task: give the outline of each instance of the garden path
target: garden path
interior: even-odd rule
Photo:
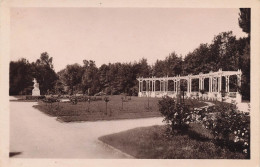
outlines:
[[[102,121],[92,122],[86,122],[64,123],[58,122],[55,117],[48,116],[36,109],[32,106],[38,104],[35,102],[20,102],[12,101],[10,104],[10,152],[17,155],[13,157],[24,158],[105,158],[132,158],[120,152],[104,145],[98,141],[98,137],[105,135],[119,132],[138,127],[156,125],[162,125],[163,118],[153,118],[129,120]]]

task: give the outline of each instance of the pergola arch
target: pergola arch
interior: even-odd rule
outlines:
[[[205,74],[201,73],[197,75],[192,75],[182,76],[178,75],[174,77],[158,77],[144,78],[142,77],[137,79],[139,82],[139,97],[149,96],[154,97],[161,97],[166,95],[176,97],[177,92],[182,84],[188,98],[190,97],[197,96],[201,97],[201,90],[206,90],[207,98],[210,99],[221,99],[222,95],[221,92],[225,91],[228,97],[231,94],[237,98],[236,101],[241,101],[241,96],[237,89],[241,86],[241,77],[242,73],[241,70],[235,71],[223,71],[220,69],[216,72],[209,71],[211,72]],[[235,81],[237,84],[235,87],[232,83],[230,86],[230,79]],[[232,89],[233,92],[229,91]]]

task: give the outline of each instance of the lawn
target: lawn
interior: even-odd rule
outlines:
[[[239,152],[232,151],[226,147],[222,147],[212,142],[212,135],[208,131],[198,124],[190,124],[189,131],[183,134],[173,135],[167,135],[166,131],[167,125],[161,126],[142,127],[122,132],[101,137],[98,139],[128,154],[140,159],[244,159],[247,157],[245,155]]]
[[[106,104],[104,100],[92,101],[90,103],[86,102],[78,102],[75,106],[69,102],[62,102],[58,103],[58,102],[52,104],[48,104],[40,102],[34,107],[47,114],[51,116],[55,116],[60,121],[66,122],[83,121],[111,120],[120,119],[130,119],[141,118],[158,117],[162,116],[158,109],[158,102],[161,98],[149,98],[131,97],[124,98],[124,101],[122,105],[122,96],[110,96],[109,99],[110,100],[107,104],[107,110],[106,108]],[[192,107],[202,107],[208,104],[194,100],[187,100],[185,104],[189,104]]]

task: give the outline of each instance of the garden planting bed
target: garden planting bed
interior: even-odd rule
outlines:
[[[99,100],[91,100],[90,102],[86,101],[80,101],[76,103],[78,104],[73,104],[69,102],[60,102],[48,103],[40,102],[34,107],[47,114],[51,116],[55,116],[60,121],[64,122],[87,121],[107,120],[126,119],[144,118],[155,117],[160,117],[162,116],[158,108],[158,104],[159,98],[152,98],[128,97],[119,96],[119,95],[117,96],[109,96],[109,100],[106,107],[106,102],[104,101],[104,97],[95,97]],[[205,106],[208,104],[194,100],[187,100],[186,103],[196,108],[197,107]]]

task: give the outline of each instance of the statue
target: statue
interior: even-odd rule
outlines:
[[[32,91],[32,96],[40,96],[39,82],[38,84],[36,80],[35,77],[33,81],[34,83],[34,89]]]

